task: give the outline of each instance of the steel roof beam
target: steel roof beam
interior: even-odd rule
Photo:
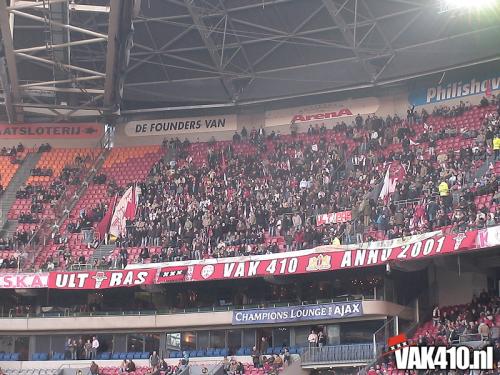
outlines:
[[[208,51],[216,69],[221,75],[221,80],[226,91],[229,97],[233,100],[237,100],[237,94],[236,89],[231,79],[230,79],[224,74],[223,63],[221,60],[221,56],[214,42],[210,36],[210,31],[206,25],[201,14],[200,14],[199,10],[194,4],[194,0],[184,0],[184,4],[188,10]]]
[[[375,74],[375,68],[370,64],[361,56],[360,51],[357,45],[356,34],[356,15],[355,13],[354,25],[354,29],[351,31],[348,27],[347,23],[340,14],[340,10],[337,6],[333,0],[322,0],[327,10],[335,24],[338,25],[343,36],[347,43],[351,48],[351,50],[356,57],[357,61],[362,65],[363,69],[368,75],[371,78],[373,78]],[[355,10],[357,7],[357,0],[355,0]]]
[[[1,39],[5,61],[4,68],[6,68],[6,74],[1,75],[2,84],[5,100],[6,111],[7,111],[9,122],[23,121],[22,111],[17,110],[13,107],[20,99],[20,93],[16,61],[14,52],[12,32],[9,20],[9,14],[7,8],[7,0],[0,0],[0,23]]]
[[[106,73],[104,85],[104,106],[113,106],[116,96],[116,83],[118,79],[119,69],[117,69],[118,53],[120,46],[120,34],[119,36],[120,27],[119,23],[121,18],[122,8],[123,3],[119,0],[111,0],[110,7],[108,33],[108,39],[106,57]]]
[[[89,35],[98,38],[103,38],[107,39],[107,35],[83,28],[71,25],[53,21],[50,22],[54,26],[60,27],[76,32]],[[15,10],[11,10],[11,13],[19,16],[25,18],[37,21],[44,23],[46,22],[45,18],[34,15],[28,13],[22,12]]]

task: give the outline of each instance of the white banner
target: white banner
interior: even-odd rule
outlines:
[[[321,122],[338,121],[343,118],[356,116],[358,114],[365,115],[375,113],[379,107],[379,102],[377,98],[373,97],[369,97],[361,99],[351,99],[340,102],[328,103],[269,111],[265,112],[265,126],[270,127],[294,124],[307,123],[321,121]]]
[[[135,187],[129,187],[124,194],[118,203],[115,209],[111,222],[109,232],[113,236],[117,237],[121,234],[125,234],[126,228],[126,220],[125,213],[130,202],[132,202],[132,195]],[[138,202],[141,191],[140,187],[137,186],[135,189],[135,202]]]
[[[191,133],[213,132],[224,131],[233,131],[237,130],[237,120],[236,115],[222,115],[220,116],[212,116],[185,118],[159,119],[136,121],[132,121],[125,124],[125,134],[130,137],[141,136],[176,136],[180,134]]]
[[[47,288],[48,284],[48,273],[6,273],[4,274],[0,274],[0,288],[7,288],[11,289],[18,288]]]
[[[478,231],[477,242],[477,246],[482,248],[483,247],[491,247],[496,246],[500,244],[500,226],[493,226],[495,227],[490,227],[486,229],[483,229]]]

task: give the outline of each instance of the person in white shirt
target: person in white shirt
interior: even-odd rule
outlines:
[[[312,347],[316,347],[318,342],[318,336],[314,330],[312,330],[308,337],[308,341],[310,349]]]
[[[99,347],[99,342],[96,336],[94,336],[92,342],[92,352],[91,350],[92,359],[94,359],[95,360],[97,355],[97,351]]]

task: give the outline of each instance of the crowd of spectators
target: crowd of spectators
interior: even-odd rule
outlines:
[[[458,128],[454,119],[465,114],[473,108],[467,102],[451,107],[437,107],[432,114],[409,108],[405,119],[396,116],[378,117],[357,115],[351,123],[343,121],[329,128],[323,123],[312,124],[305,135],[293,131],[291,136],[272,131],[268,135],[265,129],[242,130],[233,137],[233,143],[208,142],[205,163],[197,163],[193,158],[195,147],[187,140],[170,139],[163,146],[173,151],[174,159],[163,158],[153,165],[146,180],[136,182],[141,190],[136,217],[126,222],[127,232],[115,240],[120,252],[114,256],[94,261],[96,267],[125,267],[129,261],[129,247],[141,248],[137,262],[156,262],[271,253],[303,249],[326,244],[344,244],[412,235],[442,228],[459,231],[486,227],[500,222],[498,182],[495,174],[493,150],[499,131],[499,103],[492,101],[496,108],[488,107],[490,112],[482,121],[480,129]],[[18,195],[32,200],[31,213],[21,213],[21,222],[36,222],[38,214],[47,202],[53,203],[69,183],[74,183],[79,173],[77,159],[75,168],[69,167],[47,188],[25,186]],[[100,204],[83,209],[78,218],[71,220],[61,237],[68,237],[69,233],[83,233],[83,242],[94,248],[99,242],[92,230],[106,212],[107,206]],[[378,198],[387,168],[400,174],[394,193],[386,201]],[[352,220],[344,223],[316,225],[317,214],[352,211]],[[107,183],[109,193],[115,195],[121,188],[101,173],[93,181],[97,184]],[[444,149],[437,144],[447,140],[454,142],[468,141],[464,147]],[[445,126],[435,127],[435,115],[450,121]],[[488,204],[476,205],[475,198],[491,196]],[[252,147],[255,152],[241,152],[241,145]],[[476,173],[488,163],[492,166],[481,174]],[[68,264],[80,263],[80,259],[70,257]],[[496,205],[496,210],[490,210],[491,205]]]
[[[150,258],[148,247],[161,247],[161,252],[151,257],[152,262],[271,253],[280,251],[277,241],[266,241],[266,237],[283,237],[285,250],[297,250],[323,244],[348,243],[411,235],[446,227],[458,232],[500,223],[500,210],[491,213],[488,204],[478,208],[474,201],[475,197],[493,194],[492,202],[496,205],[499,199],[497,179],[493,167],[478,177],[476,173],[492,156],[492,141],[499,132],[498,107],[486,116],[479,131],[471,129],[460,129],[450,123],[444,127],[435,130],[426,112],[410,109],[404,122],[398,116],[383,118],[371,115],[365,118],[358,115],[352,124],[341,123],[328,130],[324,124],[311,125],[307,133],[316,137],[317,141],[309,142],[298,136],[285,139],[278,133],[266,134],[264,129],[253,129],[249,134],[245,129],[223,147],[209,146],[206,162],[199,166],[193,162],[190,141],[172,140],[163,144],[177,152],[177,159],[168,161],[163,159],[154,165],[147,180],[140,183],[141,193],[136,219],[127,223],[127,235],[118,238],[117,247],[142,247],[140,261]],[[376,186],[380,187],[389,164],[403,171],[404,177],[400,179],[390,200],[379,200]],[[317,214],[352,210],[353,220],[347,223],[317,226],[315,220]],[[473,143],[459,149],[450,149],[438,154],[436,148],[437,141],[457,138],[474,139]],[[464,114],[471,108],[469,104],[462,103],[454,107],[441,107],[432,113],[449,119]],[[339,133],[356,143],[354,148],[328,141],[326,134]],[[235,144],[247,141],[258,149],[258,153],[244,154],[235,152]],[[126,262],[126,250],[121,258]]]
[[[409,345],[428,346],[436,345],[440,346],[465,345],[471,347],[481,348],[493,344],[493,358],[495,366],[495,370],[482,372],[481,375],[498,374],[500,359],[500,328],[497,323],[500,315],[500,298],[483,290],[478,296],[474,296],[470,304],[443,307],[435,306],[432,312],[432,321],[425,324],[418,330],[414,338],[409,340]],[[385,375],[398,374],[398,370],[391,371],[395,368],[394,355],[383,356],[383,361],[369,369],[367,375]],[[451,372],[427,370],[421,373],[428,375],[447,375]],[[467,371],[461,372],[455,372],[455,374],[474,374]]]

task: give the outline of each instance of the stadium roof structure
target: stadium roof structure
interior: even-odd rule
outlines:
[[[0,0],[0,26],[2,37],[0,48],[0,75],[5,113],[10,122],[19,122],[34,116],[58,121],[155,109],[204,108],[242,105],[323,92],[331,92],[386,85],[452,68],[500,60],[500,12],[498,6],[480,11],[443,11],[439,0],[107,0]]]

